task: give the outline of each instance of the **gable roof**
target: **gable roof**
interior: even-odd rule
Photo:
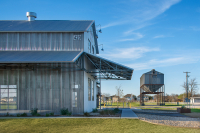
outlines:
[[[21,20],[0,20],[0,32],[85,32],[90,28],[88,27],[92,27],[93,29],[95,44],[96,53],[99,54],[98,44],[96,36],[96,32],[95,21],[93,20],[37,20],[33,21]]]
[[[94,20],[40,20],[30,21],[20,20],[22,21],[14,20],[1,20],[0,23],[0,32],[85,32],[94,22]]]

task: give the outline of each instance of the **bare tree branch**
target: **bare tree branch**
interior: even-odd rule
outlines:
[[[198,87],[197,83],[196,78],[194,78],[190,80],[189,84],[191,96],[195,95],[197,93]]]

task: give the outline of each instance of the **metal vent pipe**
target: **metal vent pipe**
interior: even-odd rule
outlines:
[[[28,21],[34,21],[35,19],[36,17],[37,19],[37,14],[34,12],[27,12],[26,15],[28,17]]]

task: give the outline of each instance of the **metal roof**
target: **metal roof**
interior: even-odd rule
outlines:
[[[47,63],[64,62],[72,62],[76,61],[76,59],[80,56],[82,52],[80,51],[1,51],[0,54],[0,63]]]
[[[40,20],[30,21],[24,20],[20,21],[14,20],[1,20],[0,23],[0,32],[83,32],[87,31],[87,29],[95,22],[92,20]]]
[[[95,78],[107,79],[122,80],[131,80],[131,79],[134,69],[128,67],[114,62],[101,57],[84,52],[84,53],[86,56],[93,64],[96,68],[96,70],[87,70],[88,73],[94,73],[91,75]],[[99,75],[96,73],[100,73],[100,78]]]

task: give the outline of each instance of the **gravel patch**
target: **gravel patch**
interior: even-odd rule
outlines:
[[[180,117],[176,117],[164,116],[154,115],[140,114],[135,112],[139,119],[142,120],[157,124],[161,124],[173,126],[183,127],[187,127],[200,128],[200,118],[192,118]]]

